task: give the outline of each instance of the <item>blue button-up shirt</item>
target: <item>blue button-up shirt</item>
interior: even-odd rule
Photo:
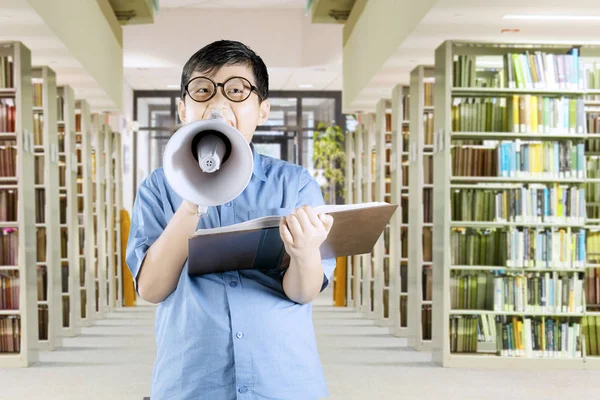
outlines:
[[[155,327],[157,355],[152,378],[151,398],[155,400],[178,399],[205,399],[218,400],[241,399],[294,399],[305,400],[328,396],[327,388],[317,350],[312,319],[312,305],[299,305],[287,298],[282,288],[282,276],[278,270],[268,271],[244,270],[198,276],[188,276],[186,261],[175,291],[158,306]],[[201,218],[197,228],[210,228],[229,225],[268,215],[287,215],[297,207],[304,205],[317,206],[324,202],[318,185],[304,167],[259,155],[254,149],[254,171],[250,183],[241,195],[223,206],[210,207],[208,216]],[[156,169],[140,186],[133,210],[127,253],[127,263],[136,280],[146,252],[163,231],[183,200],[168,185],[162,169]],[[335,266],[335,259],[323,260],[324,278],[323,289],[327,284]]]

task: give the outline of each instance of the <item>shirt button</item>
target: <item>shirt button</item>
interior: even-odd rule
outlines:
[[[237,287],[238,284],[236,284],[238,283],[233,281],[229,283],[229,286],[233,288]]]
[[[238,339],[242,339],[244,335],[243,332],[238,332],[237,331],[236,336]]]
[[[243,394],[248,392],[248,388],[244,386],[243,386],[239,388],[238,391],[239,393]]]
[[[226,207],[231,207],[232,202],[231,204],[231,202],[228,202],[226,203],[225,204]]]

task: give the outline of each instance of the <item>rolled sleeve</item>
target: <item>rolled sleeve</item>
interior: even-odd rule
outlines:
[[[314,208],[325,204],[323,196],[320,187],[317,182],[306,169],[305,168],[300,176],[299,188],[297,200],[295,207],[300,207],[306,205],[308,205]],[[331,277],[336,266],[336,258],[331,258],[329,259],[323,259],[322,264],[324,275],[321,290],[322,292],[328,285]]]
[[[158,238],[161,235],[167,224],[163,208],[159,189],[153,182],[154,175],[152,175],[141,183],[133,208],[131,226],[126,253],[126,258],[127,264],[134,278],[134,284],[137,292],[138,286],[137,278],[146,255],[149,248]]]

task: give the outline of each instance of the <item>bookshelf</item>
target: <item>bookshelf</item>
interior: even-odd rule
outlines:
[[[79,231],[78,257],[79,261],[80,318],[82,326],[91,326],[95,318],[95,277],[94,273],[95,257],[95,238],[93,213],[94,197],[94,189],[92,159],[92,124],[89,104],[84,100],[77,100],[75,104],[76,111],[75,115],[76,121],[75,125],[76,139],[77,169],[77,216]]]
[[[380,202],[390,202],[391,192],[391,174],[390,169],[391,159],[391,100],[382,99],[377,103],[375,117],[375,131],[376,149],[374,178],[375,176],[374,200]],[[380,326],[389,326],[390,322],[389,313],[390,295],[390,225],[388,225],[375,245],[374,252],[374,309],[376,324]]]
[[[592,367],[600,368],[600,348],[599,343],[600,335],[600,182],[588,182],[586,186],[586,197],[587,215],[586,228],[588,229],[587,246],[586,283],[586,313],[583,324],[583,334],[585,339],[586,363]],[[600,97],[597,93],[585,97],[585,113],[588,138],[586,142],[586,162],[588,179],[597,179],[600,175]],[[587,89],[598,93],[600,86],[600,69],[595,61],[592,65],[586,64]]]
[[[39,344],[40,349],[51,350],[61,346],[62,320],[61,250],[59,219],[59,195],[57,113],[57,102],[56,75],[49,67],[32,67],[34,129],[35,183],[36,225],[37,245],[38,304]]]
[[[431,299],[433,266],[431,257],[432,247],[432,205],[433,182],[432,178],[433,152],[433,87],[434,71],[433,67],[420,65],[414,68],[410,76],[410,92],[411,96],[410,107],[409,166],[409,191],[408,210],[410,215],[408,233],[408,307],[409,345],[418,351],[431,349],[432,303]]]
[[[78,335],[80,331],[81,320],[80,307],[81,302],[79,256],[79,235],[77,187],[77,179],[78,163],[76,149],[75,102],[73,89],[69,86],[59,86],[57,90],[57,117],[59,145],[59,171],[61,254],[62,329],[62,336],[71,337]]]
[[[584,112],[584,57],[599,54],[597,49],[585,46],[545,45],[466,43],[446,41],[435,52],[434,175],[433,256],[433,360],[445,367],[496,368],[526,369],[531,368],[576,369],[591,368],[590,359],[583,356],[586,307],[585,301],[587,219],[583,188],[589,180],[585,171],[584,146],[587,140]],[[483,58],[497,61],[497,67],[482,67],[477,60]]]
[[[399,206],[390,221],[389,243],[390,255],[390,334],[399,337],[404,337],[408,335],[408,281],[407,277],[408,271],[407,237],[408,227],[408,168],[407,164],[408,146],[408,116],[409,86],[396,85],[392,91],[391,108],[391,133],[390,174],[391,183],[390,190],[390,202]]]
[[[106,262],[106,240],[107,236],[106,232],[107,228],[106,223],[106,194],[105,147],[106,143],[105,134],[105,127],[99,114],[92,115],[92,140],[93,144],[91,161],[92,165],[93,189],[93,213],[95,245],[93,262],[94,292],[94,319],[103,319],[107,310],[108,298],[107,277],[108,272]]]
[[[113,192],[114,196],[113,206],[114,210],[114,217],[113,221],[115,234],[114,237],[114,260],[116,283],[115,282],[116,291],[116,307],[123,307],[123,280],[122,269],[121,226],[120,212],[122,208],[122,190],[123,184],[122,175],[122,140],[120,132],[114,132],[112,159],[113,163],[114,188]]]
[[[0,367],[27,367],[39,360],[38,337],[37,270],[31,266],[36,264],[36,248],[34,175],[29,172],[34,169],[33,140],[33,94],[31,76],[31,54],[29,49],[19,42],[0,42],[0,61],[4,66],[4,70],[12,73],[0,75],[0,105],[4,110],[3,114],[10,117],[0,118],[0,149],[4,163],[0,171],[0,191],[6,199],[11,198],[11,206],[3,207],[2,210],[13,210],[9,215],[3,215],[0,219],[2,245],[0,249],[0,277],[10,285],[11,303],[0,305],[0,330],[4,337],[14,338],[0,347]],[[9,293],[5,287],[5,296]]]
[[[103,125],[104,133],[104,144],[103,157],[105,184],[105,221],[106,227],[105,244],[106,288],[107,310],[111,311],[116,307],[117,293],[116,289],[117,285],[117,277],[115,260],[114,256],[116,252],[115,243],[115,212],[114,208],[115,202],[115,188],[114,184],[115,180],[113,158],[113,144],[114,134],[107,125]]]
[[[362,202],[362,175],[364,170],[363,165],[364,156],[362,143],[363,141],[363,114],[358,114],[358,123],[355,131],[353,135],[353,163],[351,163],[353,171],[353,202],[358,203]],[[363,265],[364,255],[357,255],[352,257],[352,277],[353,281],[352,290],[353,307],[357,310],[362,310],[362,305],[364,301],[363,284]]]
[[[364,117],[364,123],[362,129],[362,139],[361,146],[362,150],[361,165],[363,170],[361,179],[362,191],[362,202],[366,203],[374,201],[374,182],[373,178],[375,171],[375,161],[376,157],[375,150],[375,119],[373,114],[366,114]],[[362,255],[361,263],[362,267],[362,291],[361,312],[371,319],[376,318],[374,304],[374,300],[375,296],[374,289],[375,278],[374,274],[375,260],[374,253],[377,251],[374,249],[371,253]]]
[[[345,170],[345,204],[355,204],[355,200],[354,196],[355,190],[354,174],[355,166],[354,139],[355,132],[347,131],[345,138],[346,167]],[[354,282],[357,278],[355,271],[355,267],[354,256],[349,256],[347,259],[346,269],[347,267],[346,298],[346,307],[351,306],[356,307],[356,294],[354,291]]]

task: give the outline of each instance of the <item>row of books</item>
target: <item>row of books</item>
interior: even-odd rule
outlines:
[[[43,105],[43,82],[35,81],[34,81],[32,85],[33,89],[33,107],[42,107]]]
[[[422,305],[421,315],[422,335],[422,340],[427,341],[432,341],[432,307],[430,304]]]
[[[34,157],[34,182],[36,185],[40,184],[44,184],[45,177],[44,172],[45,165],[44,162],[44,158],[42,157]]]
[[[63,258],[68,258],[68,231],[65,227],[60,230],[60,243],[61,241],[60,249],[61,249],[60,253],[60,257]]]
[[[427,301],[432,301],[432,292],[433,274],[433,270],[431,266],[423,266],[422,271],[422,300]]]
[[[7,189],[9,190],[0,190],[0,222],[17,222],[17,217],[18,195],[16,190]]]
[[[34,113],[33,131],[34,135],[34,145],[43,145],[43,135],[44,119],[44,115],[41,113]]]
[[[452,192],[452,221],[486,221],[528,223],[584,223],[586,218],[586,193],[585,189],[573,186],[529,184],[518,188],[496,189],[470,189],[456,190]]]
[[[427,107],[432,107],[434,106],[435,84],[434,82],[424,82],[424,106]]]
[[[495,343],[495,354],[505,357],[540,358],[577,358],[581,353],[582,347],[579,339],[582,332],[582,327],[580,323],[565,318],[551,317],[535,317],[531,318],[485,315],[474,316],[468,315],[461,316],[457,315],[450,317],[450,349],[452,353],[468,353],[489,352],[489,347],[480,346],[484,343]]]
[[[499,334],[496,342],[499,355],[507,357],[548,358],[579,358],[582,350],[580,336],[582,332],[580,323],[562,318],[525,318],[498,316],[496,330]]]
[[[570,178],[583,179],[585,175],[586,156],[583,143],[575,144],[570,141],[536,143],[516,141],[502,141],[483,146],[456,146],[451,149],[452,157],[453,176],[509,177],[526,178],[544,177],[549,178]]]
[[[587,243],[588,259],[589,264],[596,264],[600,265],[600,231],[594,230],[589,232],[588,237]]]
[[[58,169],[59,167],[59,186],[62,187],[66,187],[66,166],[63,162],[63,164],[59,164]]]
[[[0,140],[0,177],[16,177],[16,160],[17,156],[16,143],[14,140]]]
[[[15,117],[16,110],[14,104],[14,100],[10,98],[0,98],[0,132],[8,133],[11,132],[15,132],[16,128]]]
[[[563,229],[541,229],[537,228],[509,229],[466,229],[460,228],[452,230],[450,236],[452,265],[464,265],[471,266],[475,265],[517,268],[583,268],[586,264],[586,231],[582,229],[574,232]]]
[[[583,280],[576,274],[570,274],[554,272],[535,273],[465,272],[461,271],[452,273],[450,286],[451,296],[451,308],[458,310],[468,309],[473,310],[486,310],[500,312],[548,313],[582,313],[584,308],[583,295]]]
[[[600,356],[600,317],[596,316],[585,316],[582,320],[582,325],[583,335],[585,340],[585,344],[586,354],[589,356]]]
[[[46,237],[47,237],[46,233],[46,229],[42,227],[36,229],[36,250],[37,258],[36,258],[38,262],[46,262],[46,250],[47,246]]]
[[[0,56],[0,88],[14,88],[14,78],[13,61],[12,56]]]
[[[57,103],[57,121],[64,121],[64,112],[65,104],[64,99],[61,95],[57,95],[56,97]]]
[[[587,88],[596,90],[600,89],[600,68],[595,60],[591,65],[586,65],[586,70]],[[587,95],[587,99],[591,101],[596,101],[600,100],[600,95]]]
[[[36,223],[45,223],[45,212],[46,208],[45,189],[35,189],[35,199],[36,209],[35,207],[36,215]]]
[[[61,265],[61,289],[63,294],[68,294],[69,292],[69,263],[67,262],[62,262]]]
[[[0,310],[12,310],[19,309],[20,280],[18,274],[13,272],[0,272]]]
[[[21,331],[20,316],[0,316],[0,353],[19,353],[21,348]]]
[[[61,224],[66,224],[67,222],[67,208],[68,200],[66,196],[66,194],[61,194],[59,198],[59,209],[60,207],[59,222]],[[62,228],[65,229],[67,228]]]
[[[38,304],[38,339],[41,341],[48,341],[49,321],[49,313],[48,306],[44,304]]]
[[[456,56],[453,65],[453,82],[455,87],[489,87],[529,89],[566,90],[586,90],[588,82],[584,64],[580,59],[577,48],[573,48],[568,54],[551,54],[539,51],[519,53],[509,53],[502,55],[503,67],[498,74],[491,75],[482,73],[478,75],[477,66],[476,56]]]
[[[63,328],[69,328],[70,324],[70,301],[68,297],[62,297],[62,324]]]
[[[16,229],[10,228],[0,228],[0,265],[5,266],[16,266],[18,263],[18,233]]]
[[[600,267],[598,268],[588,268],[586,272],[586,288],[585,292],[586,296],[586,304],[592,308],[596,309],[596,310],[600,308]]]
[[[423,223],[433,223],[433,188],[425,188],[423,191]]]
[[[37,274],[37,301],[48,301],[48,285],[47,270],[45,266],[38,266],[36,270]]]
[[[423,121],[423,130],[424,136],[423,135],[424,145],[433,145],[434,122],[434,114],[430,112],[425,112],[423,116],[424,120]]]
[[[530,134],[586,134],[586,124],[585,103],[583,99],[576,99],[563,97],[559,98],[528,95],[515,95],[508,98],[497,98],[493,97],[479,98],[468,97],[462,98],[454,98],[452,109],[452,124],[454,132],[508,132]]]
[[[587,141],[586,146],[586,151],[596,153],[600,153],[600,117],[600,112],[589,112],[587,115],[587,132],[590,134],[599,134],[599,135],[593,135],[598,137],[594,138]]]

